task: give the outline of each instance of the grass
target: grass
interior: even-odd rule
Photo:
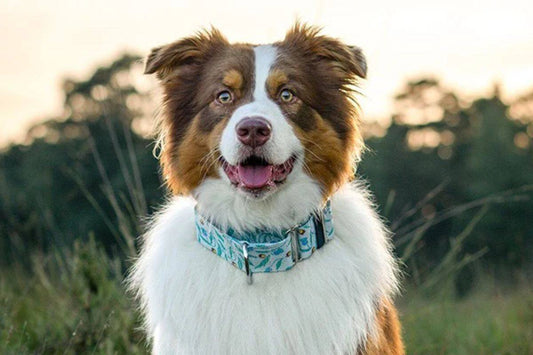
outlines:
[[[34,256],[31,271],[16,268],[0,270],[0,354],[147,354],[147,345],[139,328],[140,323],[131,298],[126,295],[123,284],[124,262],[110,257],[91,239],[87,244],[76,243],[72,251],[65,253],[56,252],[46,256]],[[423,292],[415,289],[409,290],[398,300],[404,331],[403,332],[408,354],[533,354],[533,289],[527,284],[502,291],[492,279],[483,281],[469,297],[457,301],[449,292]]]
[[[446,293],[433,297],[423,296],[414,291],[407,293],[399,302],[402,322],[404,329],[404,339],[408,354],[513,354],[533,354],[533,290],[531,286],[523,285],[503,291],[493,285],[490,280],[486,280],[473,293],[464,299],[458,300]]]
[[[31,272],[25,271],[20,267],[0,271],[0,354],[127,354],[147,353],[142,333],[138,330],[139,318],[134,309],[132,300],[126,296],[123,286],[123,268],[120,260],[108,257],[92,238],[87,244],[76,243],[72,251],[65,255],[58,252],[45,256],[34,256]]]

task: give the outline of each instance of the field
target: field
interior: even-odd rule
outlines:
[[[400,301],[401,317],[404,329],[403,334],[408,354],[455,354],[459,355],[474,354],[533,354],[533,290],[529,287],[523,286],[510,290],[501,290],[493,286],[484,285],[473,294],[462,300],[457,300],[449,296],[438,296],[434,298],[422,297],[414,292],[405,294]]]
[[[138,315],[134,310],[134,303],[124,290],[124,262],[108,257],[91,238],[89,242],[76,244],[71,252],[35,256],[29,269],[21,266],[0,271],[0,354],[77,354],[81,353],[98,354],[142,354],[147,352],[147,346],[142,334]],[[404,329],[403,334],[409,354],[533,354],[533,289],[525,282],[512,288],[499,288],[491,278],[485,278],[476,290],[466,297],[458,300],[443,289],[429,294],[408,288],[398,301]]]

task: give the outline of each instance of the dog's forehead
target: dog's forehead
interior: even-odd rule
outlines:
[[[278,42],[273,44],[245,45],[240,44],[234,45],[228,45],[227,50],[219,52],[213,59],[213,63],[206,68],[211,74],[207,77],[212,84],[213,79],[232,89],[243,89],[253,96],[254,99],[264,98],[289,81],[289,78],[300,80],[305,80],[305,73],[296,65],[299,61],[298,54],[287,50]]]
[[[233,69],[241,71],[241,74],[256,74],[254,70],[246,72],[247,69],[255,69],[260,68],[267,69],[271,67],[277,58],[277,53],[278,49],[276,45],[272,44],[262,44],[258,45],[246,44],[229,44],[225,49],[220,51],[213,56],[211,65],[215,70],[219,70],[225,71]],[[264,72],[268,74],[268,70]]]
[[[206,86],[212,86],[218,83],[233,90],[241,91],[238,95],[247,96],[253,99],[265,99],[268,95],[274,86],[279,86],[282,82],[284,77],[283,72],[283,64],[279,62],[280,48],[275,44],[262,44],[258,45],[244,44],[229,44],[227,47],[215,54],[204,68],[200,89],[205,89]]]
[[[232,44],[222,48],[214,54],[205,67],[215,74],[221,79],[222,79],[227,72],[233,70],[244,76],[249,76],[253,71],[253,65],[255,60],[253,46],[248,44]]]

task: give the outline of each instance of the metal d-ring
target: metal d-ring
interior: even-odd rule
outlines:
[[[298,229],[296,228],[292,228],[289,233],[290,233],[291,243],[291,249],[293,262],[296,263],[301,259],[299,244]]]
[[[253,275],[250,269],[249,257],[248,250],[248,243],[246,242],[244,242],[242,247],[244,260],[245,271],[247,276],[247,280],[248,284],[252,284],[253,283],[253,279],[252,277]]]

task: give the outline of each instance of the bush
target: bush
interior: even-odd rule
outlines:
[[[94,354],[134,354],[147,352],[142,333],[139,329],[139,316],[134,309],[132,301],[126,296],[123,286],[123,265],[118,259],[109,257],[91,237],[88,243],[75,242],[72,252],[62,254],[57,251],[47,256],[34,256],[30,274],[18,266],[0,273],[0,284],[2,291],[0,302],[0,354],[22,354],[26,353],[39,354],[76,354],[90,351]]]

